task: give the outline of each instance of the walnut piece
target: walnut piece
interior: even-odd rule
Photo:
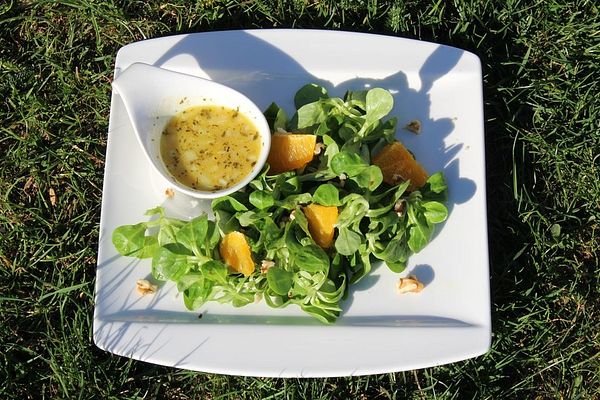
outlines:
[[[270,260],[262,260],[261,265],[261,269],[260,267],[261,274],[266,274],[269,268],[270,268],[276,265],[275,264],[274,261]]]
[[[166,197],[170,199],[174,197],[175,194],[173,190],[174,189],[168,188],[165,191],[165,193]]]
[[[415,119],[415,120],[410,121],[405,127],[405,129],[416,134],[420,134],[421,132],[421,123],[420,121]]]
[[[419,293],[425,286],[414,276],[410,276],[406,278],[400,278],[398,285],[398,290],[400,294],[409,293]]]
[[[325,144],[320,142],[319,142],[315,144],[314,155],[319,155],[322,151],[322,150],[326,148]]]
[[[157,291],[158,287],[147,280],[145,279],[141,279],[136,282],[136,289],[140,295],[154,294]]]
[[[398,217],[402,217],[404,215],[405,209],[405,201],[401,199],[397,201],[394,206],[394,210],[398,216]]]
[[[50,202],[52,206],[55,206],[57,202],[57,196],[55,191],[54,188],[51,187],[49,190],[49,196]]]

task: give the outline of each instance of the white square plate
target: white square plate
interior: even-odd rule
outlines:
[[[167,200],[164,185],[154,174],[138,145],[119,95],[112,96],[100,230],[93,337],[97,346],[113,353],[153,363],[206,372],[256,376],[291,377],[318,377],[374,374],[434,366],[480,355],[489,349],[491,335],[481,66],[478,58],[469,52],[436,44],[386,36],[319,30],[252,30],[190,34],[143,41],[125,46],[117,54],[115,76],[136,61],[216,80],[242,92],[264,109],[274,100],[292,115],[294,93],[305,83],[316,82],[327,88],[332,96],[341,96],[349,89],[384,87],[394,94],[395,106],[391,114],[398,117],[400,127],[417,118],[423,124],[420,136],[399,128],[398,136],[430,173],[443,170],[449,183],[449,218],[438,230],[430,245],[411,259],[405,275],[412,272],[427,285],[420,294],[397,294],[397,276],[382,265],[352,290],[339,320],[331,326],[322,325],[296,308],[270,309],[262,302],[239,308],[211,303],[196,312],[187,311],[173,284],[166,283],[154,296],[139,296],[135,289],[136,280],[150,276],[150,262],[118,256],[111,242],[112,231],[118,226],[143,221],[145,210],[163,204],[172,215],[190,219],[210,206],[178,196]]]

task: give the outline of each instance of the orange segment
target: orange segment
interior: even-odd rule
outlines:
[[[394,150],[395,146],[393,145],[397,142],[393,142],[384,146],[372,159],[372,164],[376,165],[381,166],[391,165],[397,156],[397,152]]]
[[[338,208],[334,206],[324,206],[312,203],[302,209],[308,221],[308,228],[313,238],[318,245],[323,248],[328,248],[332,245],[333,241],[335,224],[337,223],[338,215]]]
[[[316,136],[309,134],[274,134],[271,138],[271,146],[267,161],[270,165],[269,175],[276,174],[301,168],[307,164],[313,159],[316,142]]]
[[[391,185],[395,185],[406,180],[410,179],[411,183],[408,190],[413,191],[423,186],[426,182],[428,178],[428,174],[407,149],[401,143],[396,141],[385,146],[373,159],[373,164],[379,166],[382,171],[384,183],[385,182]]]
[[[255,266],[254,262],[252,258],[251,251],[244,234],[240,232],[235,231],[225,235],[220,244],[219,249],[220,254],[224,261],[236,272],[244,274],[244,276],[248,276],[254,272]]]

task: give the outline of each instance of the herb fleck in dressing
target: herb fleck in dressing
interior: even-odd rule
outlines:
[[[210,106],[196,106],[185,110],[176,115],[170,120],[162,134],[160,147],[161,157],[171,175],[179,182],[194,189],[212,191],[230,187],[239,182],[251,172],[257,161],[262,147],[260,135],[255,125],[247,116],[235,109],[212,105]]]

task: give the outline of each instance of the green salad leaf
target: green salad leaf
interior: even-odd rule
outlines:
[[[448,188],[442,172],[433,173],[422,188],[409,192],[409,180],[393,185],[386,183],[382,169],[370,161],[380,148],[395,140],[397,119],[385,119],[393,108],[393,97],[387,90],[379,88],[347,92],[343,98],[330,97],[325,88],[315,84],[308,84],[298,90],[294,98],[296,109],[291,118],[274,102],[264,112],[272,132],[316,134],[321,151],[303,169],[270,175],[268,165],[244,190],[212,200],[213,221],[204,214],[187,221],[169,218],[160,206],[147,211],[148,221],[116,228],[112,236],[113,245],[122,256],[152,259],[152,275],[155,280],[175,282],[187,308],[193,310],[212,300],[241,307],[262,298],[268,306],[278,308],[294,305],[323,323],[332,323],[340,316],[342,302],[351,286],[369,274],[375,261],[380,260],[393,272],[403,272],[411,255],[420,251],[430,242],[436,226],[447,219],[448,211],[445,205]],[[227,264],[219,249],[223,239],[230,232],[243,232],[252,255],[255,270],[244,275]],[[335,236],[330,247],[322,248],[315,236],[305,210],[310,204],[335,210]]]
[[[341,205],[339,197],[339,191],[337,187],[329,183],[318,185],[313,195],[313,201],[318,204],[325,206],[337,206]]]

